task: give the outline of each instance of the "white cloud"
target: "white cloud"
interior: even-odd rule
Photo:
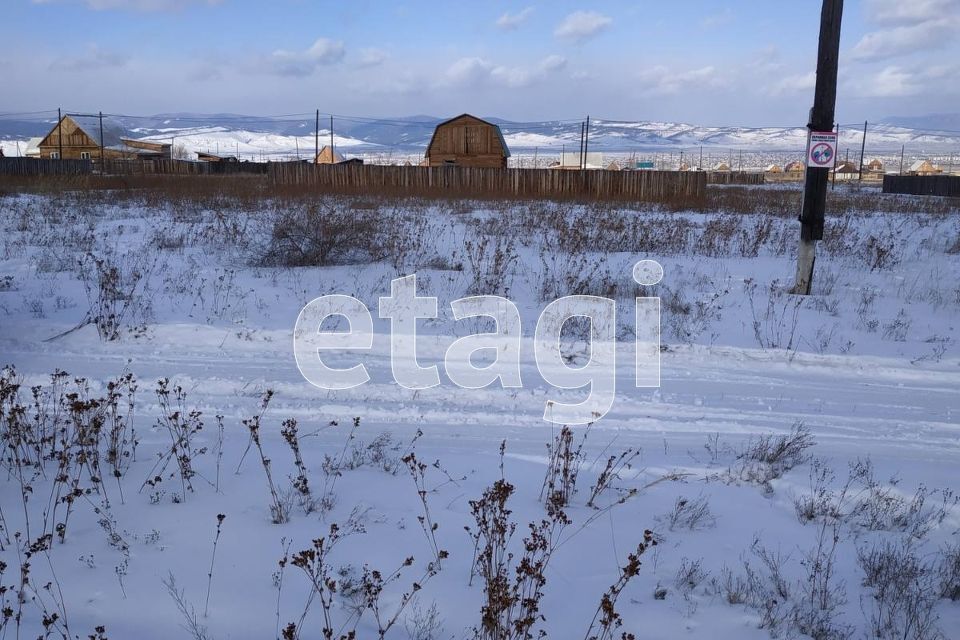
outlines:
[[[267,70],[278,75],[289,76],[307,76],[313,74],[319,66],[337,63],[344,58],[345,50],[343,42],[335,41],[325,38],[318,38],[310,48],[301,52],[294,52],[283,50],[274,51],[265,61]]]
[[[364,67],[372,67],[381,65],[389,58],[388,54],[382,50],[375,48],[366,48],[359,51],[358,65]]]
[[[568,15],[557,27],[554,32],[555,36],[562,39],[578,42],[594,36],[608,28],[613,22],[611,18],[596,12],[588,11],[577,11]]]
[[[886,59],[942,47],[955,39],[960,28],[960,17],[948,16],[904,26],[898,26],[865,34],[853,48],[851,52],[853,59],[861,61],[872,61]]]
[[[91,44],[84,53],[74,56],[67,56],[56,59],[51,63],[50,68],[71,71],[90,70],[124,66],[128,61],[128,57],[122,54],[101,49],[97,44]]]
[[[960,0],[866,0],[864,4],[864,13],[867,20],[876,24],[885,25],[894,25],[915,24],[957,14],[960,9]]]
[[[723,81],[715,67],[709,66],[683,71],[679,71],[662,66],[657,66],[641,71],[638,77],[641,83],[647,86],[643,88],[654,94],[664,95],[675,94],[684,89],[695,86],[706,87],[717,87],[722,85]]]
[[[957,79],[960,75],[960,65],[952,64],[924,65],[909,68],[897,65],[889,65],[876,73],[853,77],[847,84],[854,94],[860,97],[883,98],[925,95],[932,96],[954,95],[960,91],[960,83]]]
[[[723,26],[732,22],[734,16],[733,11],[728,7],[724,7],[720,12],[706,16],[700,22],[700,26],[705,29],[717,28],[718,27]]]
[[[147,11],[162,11],[179,10],[193,5],[211,6],[220,4],[225,0],[30,0],[34,4],[75,3],[81,3],[93,10],[124,10]]]
[[[474,86],[487,83],[514,88],[528,87],[543,80],[549,75],[563,69],[567,62],[563,56],[552,55],[543,59],[533,67],[515,67],[494,64],[484,58],[476,57],[461,58],[453,63],[446,71],[444,75],[444,83],[449,85],[464,86]]]
[[[496,26],[504,30],[511,30],[516,29],[526,22],[527,20],[533,12],[533,7],[527,7],[514,14],[508,12],[503,14],[496,22]]]
[[[816,81],[816,73],[812,71],[811,72],[787,76],[776,82],[769,92],[774,95],[807,91],[814,89]]]

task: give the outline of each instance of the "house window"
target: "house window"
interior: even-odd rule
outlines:
[[[91,157],[91,153],[89,152],[81,152],[80,154],[80,158],[86,160],[90,159]]]
[[[59,159],[60,157],[60,155],[58,151],[53,151],[52,153],[51,151],[50,158],[53,159]]]

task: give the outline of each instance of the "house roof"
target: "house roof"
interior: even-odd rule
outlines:
[[[917,171],[927,169],[925,170],[937,169],[929,160],[916,160],[910,167],[910,171]]]
[[[453,122],[461,118],[466,117],[476,120],[483,124],[490,126],[494,128],[501,144],[506,158],[511,156],[509,148],[506,143],[504,137],[500,128],[497,124],[487,121],[468,113],[461,114],[438,123],[435,128],[427,147],[428,152],[433,144],[437,131],[443,126]]]
[[[69,118],[94,141],[98,144],[100,143],[100,117],[97,115],[68,115],[63,118]],[[103,120],[103,146],[106,148],[123,149],[122,137],[124,137],[125,133],[122,128],[111,122],[107,116]]]
[[[330,145],[325,145],[316,156],[315,161],[317,163],[339,163],[344,161],[345,159],[342,154],[335,149],[331,149]]]

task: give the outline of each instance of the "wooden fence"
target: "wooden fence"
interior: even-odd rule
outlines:
[[[701,172],[576,170],[390,166],[372,165],[317,165],[292,162],[269,164],[268,179],[275,185],[302,186],[332,193],[356,193],[489,198],[530,198],[656,202],[698,199],[705,195],[706,174]]]
[[[960,176],[947,175],[913,176],[885,175],[883,179],[883,193],[937,196],[960,197]]]
[[[13,176],[43,176],[86,175],[92,173],[93,165],[90,160],[58,160],[27,158],[0,158],[0,175]]]
[[[760,172],[744,172],[722,171],[708,171],[706,173],[707,184],[728,185],[761,185],[765,183],[765,174]]]
[[[215,175],[258,174],[263,175],[267,173],[267,164],[263,163],[239,162],[200,162],[172,159],[146,159],[142,160],[105,160],[102,173],[106,175]]]

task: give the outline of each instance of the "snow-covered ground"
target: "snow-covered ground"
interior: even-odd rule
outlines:
[[[6,637],[37,637],[46,615],[53,636],[86,637],[102,624],[109,638],[319,638],[357,630],[357,638],[425,638],[517,637],[485,631],[484,623],[508,618],[495,604],[531,594],[539,606],[530,628],[551,638],[616,637],[627,631],[639,638],[960,637],[960,579],[958,486],[960,386],[960,215],[945,201],[849,194],[842,214],[832,214],[818,260],[814,296],[788,295],[798,231],[790,203],[800,194],[768,188],[718,191],[758,198],[762,213],[693,212],[545,203],[381,202],[371,198],[241,199],[128,192],[0,196],[0,366],[9,365],[0,397],[4,452],[0,548]],[[530,338],[542,307],[561,295],[601,294],[617,300],[617,396],[609,413],[589,427],[573,427],[567,468],[580,472],[562,518],[540,498],[551,457],[567,432],[541,419],[549,400],[580,401],[587,391],[556,389],[538,374]],[[302,305],[329,292],[354,295],[371,309],[376,333],[372,350],[334,355],[332,366],[365,363],[371,382],[347,391],[320,391],[303,379],[293,359],[292,330]],[[523,324],[520,388],[459,389],[443,374],[442,354],[453,339],[487,327],[453,319],[450,301],[474,294],[506,295],[517,304]],[[420,322],[419,363],[440,365],[440,386],[407,390],[392,379],[388,322],[377,317],[378,297],[389,295],[391,278],[417,273],[419,293],[439,298],[439,318]],[[633,299],[642,293],[662,299],[662,387],[634,387]],[[77,434],[68,423],[106,414],[98,458],[84,439],[30,441],[35,432]],[[488,565],[479,512],[517,529]],[[118,385],[117,413],[75,401],[107,395],[109,382],[129,373],[137,380],[131,417],[124,383]],[[658,259],[666,272],[661,284],[641,291],[630,274],[639,259]],[[563,340],[563,353],[574,367],[590,355],[576,326]],[[503,571],[505,590],[490,602],[479,565]],[[618,630],[595,615],[606,592],[623,624]],[[491,489],[499,479],[514,487],[503,513]],[[622,570],[652,530],[637,575]],[[157,384],[166,378],[183,389],[182,407]],[[602,473],[609,457],[627,462],[606,485]],[[90,387],[56,411],[56,394]],[[253,416],[263,450],[249,446]],[[111,432],[118,434],[116,465],[109,458]],[[521,543],[545,531],[544,547]],[[544,570],[522,571],[525,556]],[[531,611],[517,601],[512,620]],[[11,382],[19,381],[20,416]]]

